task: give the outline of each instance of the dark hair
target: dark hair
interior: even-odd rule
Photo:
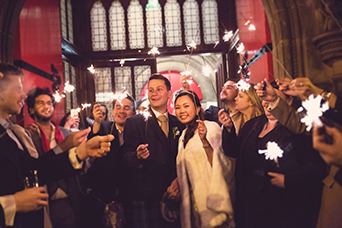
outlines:
[[[90,111],[89,118],[94,119],[93,113],[94,105],[97,104],[101,104],[101,106],[105,107],[106,112],[106,116],[104,120],[105,121],[109,120],[108,119],[108,109],[106,105],[100,102],[94,102],[91,106]]]
[[[22,70],[18,67],[10,64],[4,63],[0,63],[0,71],[3,75],[2,79],[0,76],[0,85],[1,89],[4,89],[5,85],[5,84],[8,80],[8,76],[12,76],[10,75],[17,76],[23,76],[23,74]]]
[[[152,74],[149,79],[149,83],[151,80],[159,79],[157,80],[164,80],[165,84],[167,88],[167,90],[171,90],[171,84],[169,80],[164,76],[160,74],[156,73],[157,74]]]
[[[198,115],[196,115],[194,119],[188,124],[186,133],[184,137],[184,148],[189,140],[194,136],[194,132],[196,129],[198,125],[199,124],[195,121],[199,118],[200,120],[204,120],[203,111],[203,107],[202,109],[200,101],[196,93],[192,91],[181,91],[176,97],[174,103],[175,104],[179,97],[186,96],[188,96],[193,102],[195,106],[195,108],[200,107],[200,111],[199,111]]]
[[[146,97],[141,99],[137,102],[136,103],[136,108],[139,109],[140,105],[144,102],[148,100],[148,98]]]
[[[131,95],[127,94],[126,93],[126,97],[122,98],[125,99],[125,98],[131,101],[132,103],[133,112],[135,112],[137,107],[136,104],[135,100]],[[115,106],[117,99],[114,99],[112,103],[113,104],[113,108],[114,110]]]
[[[32,89],[28,92],[26,101],[27,103],[28,113],[29,113],[31,118],[34,119],[34,114],[31,114],[30,111],[31,108],[34,108],[35,102],[35,100],[38,96],[43,95],[47,95],[51,98],[54,108],[56,105],[55,100],[49,88],[41,88],[37,87]]]

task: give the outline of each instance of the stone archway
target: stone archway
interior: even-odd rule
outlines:
[[[273,45],[273,52],[274,72],[275,78],[287,77],[291,76],[292,78],[303,77],[307,77],[324,89],[340,92],[342,88],[340,84],[342,81],[342,31],[330,17],[331,16],[326,7],[320,0],[303,1],[299,0],[286,0],[280,1],[266,0],[262,0],[269,23]],[[342,10],[337,0],[324,0],[330,9],[336,9],[334,14],[337,19],[341,20]]]

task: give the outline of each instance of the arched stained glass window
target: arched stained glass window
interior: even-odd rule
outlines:
[[[125,21],[124,10],[120,2],[116,0],[112,3],[112,4],[109,10],[109,20],[110,30],[111,46],[111,50],[125,50],[126,48],[126,42],[125,25]]]
[[[73,31],[73,22],[72,9],[71,0],[67,0],[67,8],[68,14],[67,12],[68,18],[68,40],[72,43],[74,42]]]
[[[93,51],[104,51],[108,50],[107,43],[107,37],[106,16],[106,12],[101,2],[97,1],[98,2],[95,2],[92,8],[90,13],[91,17],[91,21],[92,41],[92,47]]]
[[[124,89],[130,94],[132,94],[132,90],[131,71],[131,67],[127,66],[123,66],[121,67],[114,67],[115,88],[115,90],[116,94],[117,93],[122,91]]]
[[[95,71],[94,77],[95,87],[95,91],[96,101],[99,102],[107,102],[111,100],[112,94],[112,87],[111,72],[111,68],[96,68]]]
[[[213,44],[219,41],[218,14],[217,4],[216,0],[204,0],[202,4],[202,19],[203,23],[204,41],[205,44]]]
[[[61,27],[62,33],[62,37],[67,38],[67,34],[66,15],[65,0],[61,0],[60,3],[61,20]]]
[[[166,33],[166,42],[168,47],[179,46],[183,45],[182,44],[181,22],[180,7],[176,0],[167,0],[167,1],[164,8],[165,21]]]
[[[163,47],[163,35],[162,20],[162,16],[161,7],[158,0],[149,0],[147,5],[146,6],[146,19],[148,42],[148,47],[152,48],[154,46],[159,47]]]
[[[140,4],[138,0],[131,0],[130,4],[128,8],[128,20],[129,40],[129,45],[131,49],[136,49],[143,48],[145,47],[144,42],[145,39],[144,34],[143,12],[142,6]]]
[[[140,99],[140,95],[144,96],[147,94],[141,94],[145,84],[148,80],[151,75],[151,66],[147,65],[143,65],[141,66],[134,66],[134,70],[135,86],[135,96],[136,100],[138,100]]]
[[[185,41],[187,45],[193,41],[197,43],[195,44],[201,44],[201,40],[199,17],[199,8],[198,4],[196,0],[186,0],[183,5],[184,26],[185,34]]]

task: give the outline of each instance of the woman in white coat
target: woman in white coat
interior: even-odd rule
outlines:
[[[209,121],[203,121],[203,111],[198,97],[193,91],[185,91],[178,94],[175,100],[175,113],[180,122],[186,124],[186,128],[183,132],[179,140],[179,146],[177,160],[177,177],[168,189],[169,194],[177,198],[180,192],[181,203],[181,222],[182,228],[234,227],[233,212],[231,193],[234,188],[233,183],[233,172],[230,160],[224,155],[221,144],[221,129],[217,123]]]

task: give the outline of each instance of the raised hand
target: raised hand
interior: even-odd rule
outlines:
[[[100,122],[104,121],[104,117],[102,113],[101,106],[101,104],[95,104],[93,108],[93,113],[92,113],[94,117],[95,122],[98,123],[102,123]]]
[[[258,96],[263,100],[268,102],[272,102],[275,101],[278,96],[275,89],[272,86],[265,77],[264,82],[265,83],[260,82],[255,85],[254,87],[256,90]],[[265,86],[266,88],[263,87]]]
[[[148,144],[140,144],[137,149],[136,152],[137,150],[137,158],[140,159],[144,159],[144,160],[148,158],[150,155],[149,151],[147,147],[148,147]]]
[[[203,121],[201,120],[196,120],[197,124],[198,122],[198,128],[197,126],[199,136],[201,140],[202,140],[206,139],[207,129]]]
[[[26,127],[25,125],[25,128],[31,135],[36,132],[38,132],[39,129],[38,126],[34,123],[30,124],[29,123]]]
[[[291,81],[291,85],[293,89],[299,98],[303,101],[307,99],[312,93],[315,97],[320,94],[323,93],[323,90],[319,88],[312,84],[312,82],[307,78],[297,78]]]
[[[233,123],[231,118],[227,112],[226,113],[224,109],[221,109],[218,113],[219,120],[222,125],[230,132],[232,127],[233,127]]]
[[[57,145],[64,151],[66,151],[74,147],[76,147],[82,143],[86,142],[88,133],[92,130],[89,128],[87,129],[76,132],[73,132],[71,133],[60,143]]]
[[[105,136],[97,136],[90,139],[87,142],[83,143],[76,148],[76,152],[79,159],[83,160],[87,158],[88,157],[101,157],[106,156],[109,151],[110,151],[111,141],[115,139],[113,135],[107,135]]]
[[[183,88],[183,90],[188,91],[190,88],[189,82],[187,80],[191,79],[190,78],[190,76],[188,75],[181,75],[180,80],[180,82]]]

